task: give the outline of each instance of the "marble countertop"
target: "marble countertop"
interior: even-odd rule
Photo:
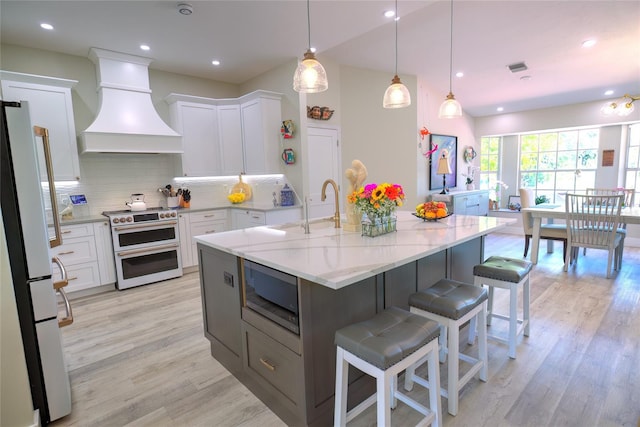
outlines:
[[[208,211],[208,210],[225,209],[254,210],[267,212],[294,209],[302,209],[302,205],[286,206],[277,206],[261,203],[246,202],[239,204],[234,204],[226,203],[222,205],[214,205],[198,204],[189,208],[185,208],[175,209],[179,213],[184,213]],[[74,217],[70,219],[61,219],[61,226],[97,222],[108,220],[106,216],[100,215],[74,215]],[[48,226],[52,226],[51,222]]]
[[[419,259],[500,229],[514,223],[516,219],[492,217],[455,215],[435,222],[425,222],[404,211],[398,211],[397,231],[373,238],[361,236],[360,232],[351,232],[334,228],[333,221],[326,219],[310,221],[310,234],[305,234],[300,222],[274,226],[264,226],[194,237],[197,242],[334,289],[339,289],[390,269]]]

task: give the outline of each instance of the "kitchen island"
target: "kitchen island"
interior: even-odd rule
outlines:
[[[335,228],[330,220],[311,221],[309,235],[299,223],[253,228],[197,237],[205,334],[211,343],[211,354],[289,425],[332,425],[335,366],[334,334],[337,329],[368,318],[390,306],[408,308],[407,299],[411,293],[430,286],[444,277],[472,283],[472,266],[483,261],[484,236],[512,223],[513,219],[456,215],[434,222],[425,222],[406,212],[398,212],[397,231],[373,238]],[[285,323],[252,306],[253,290],[245,276],[253,271],[246,267],[256,264],[293,279],[293,288],[297,295],[297,304]],[[353,369],[350,373],[349,406],[354,405],[372,393],[376,385],[370,378]]]

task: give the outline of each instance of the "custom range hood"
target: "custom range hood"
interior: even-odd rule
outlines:
[[[105,153],[182,153],[182,138],[161,119],[153,106],[149,84],[148,67],[151,59],[91,47],[89,57],[97,65],[97,72],[99,99],[99,111],[93,123],[81,134],[80,145],[82,153],[100,152]]]

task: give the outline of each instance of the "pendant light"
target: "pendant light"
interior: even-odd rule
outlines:
[[[395,108],[403,108],[411,105],[411,99],[409,91],[401,81],[397,74],[397,54],[398,50],[397,45],[397,23],[399,18],[397,11],[397,0],[395,2],[395,74],[390,85],[386,90],[383,99],[383,107],[388,109]]]
[[[328,90],[328,82],[325,70],[315,56],[311,49],[310,30],[310,9],[309,0],[307,0],[308,41],[308,48],[304,55],[303,59],[298,65],[294,74],[293,89],[298,92],[307,93],[316,93]]]
[[[453,39],[453,0],[451,0],[450,27],[450,61],[449,84],[449,93],[446,98],[446,99],[441,105],[439,111],[439,118],[458,118],[462,117],[462,109],[460,103],[455,98],[452,92],[452,61]]]

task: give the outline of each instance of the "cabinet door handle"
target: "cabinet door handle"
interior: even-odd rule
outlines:
[[[74,251],[62,251],[64,252],[59,252],[58,255],[63,255],[72,254],[76,252]]]
[[[261,358],[259,359],[263,366],[264,366],[272,372],[276,370],[276,367],[271,362],[266,359]]]

